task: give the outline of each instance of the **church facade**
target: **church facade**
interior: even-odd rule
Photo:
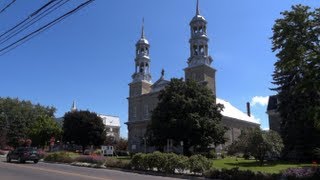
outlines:
[[[142,26],[141,38],[136,42],[135,71],[132,76],[132,81],[129,85],[128,110],[128,122],[126,122],[128,129],[128,146],[130,152],[148,152],[153,151],[153,147],[147,147],[145,133],[151,118],[151,111],[157,106],[158,100],[158,96],[161,90],[165,88],[170,81],[164,79],[164,71],[161,76],[154,84],[151,80],[150,65],[150,45],[144,34],[144,27]],[[216,89],[215,76],[216,70],[211,65],[213,59],[209,54],[209,39],[207,35],[207,20],[200,14],[198,0],[197,2],[196,14],[192,19],[190,23],[191,36],[189,41],[190,47],[190,56],[187,61],[187,65],[184,69],[185,75],[185,79],[192,79],[206,86],[216,95]],[[217,98],[217,102],[224,105],[225,109],[221,112],[223,116],[222,121],[223,125],[229,128],[225,135],[228,139],[228,141],[225,145],[232,143],[240,134],[242,129],[253,127],[258,127],[261,125],[257,121],[248,114],[242,112],[226,101]]]

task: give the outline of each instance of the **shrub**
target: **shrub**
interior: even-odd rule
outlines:
[[[159,171],[163,172],[165,170],[163,170],[165,163],[166,165],[167,159],[166,154],[164,153],[158,152],[160,151],[155,151],[155,152],[148,154],[146,154],[144,158],[145,158],[145,162],[147,166],[147,167],[149,170],[153,170],[155,168]]]
[[[45,152],[43,150],[39,149],[38,148],[37,152],[41,160],[42,159],[45,157]]]
[[[106,159],[104,158],[106,157],[100,156],[91,155],[89,156],[85,155],[81,155],[81,156],[75,158],[74,161],[78,162],[82,162],[87,163],[96,164],[100,166],[104,164]]]
[[[100,149],[95,150],[92,154],[94,155],[101,156],[102,154],[102,150]]]
[[[282,172],[282,176],[287,178],[288,179],[319,179],[320,177],[320,168],[308,167],[303,167],[301,168],[289,168],[283,171]]]
[[[211,169],[205,172],[204,175],[207,178],[219,179],[223,179],[230,180],[228,179],[237,180],[270,180],[279,179],[279,175],[275,174],[270,174],[258,172],[256,173],[249,170],[239,170],[238,168],[226,169],[222,169],[220,170],[212,168]]]
[[[132,159],[130,163],[130,167],[134,169],[141,170],[147,170],[148,167],[146,163],[146,159],[145,157],[146,155],[142,153],[139,153],[135,154],[132,158]]]
[[[204,171],[209,169],[211,165],[211,162],[205,157],[201,155],[194,155],[190,157],[188,161],[189,165],[190,171],[196,173],[203,173]]]
[[[57,153],[53,153],[48,155],[44,158],[44,161],[51,162],[58,162],[67,163],[71,163],[73,160],[68,153],[64,152],[55,152]]]
[[[130,163],[129,161],[121,160],[114,158],[107,158],[104,165],[107,167],[120,168],[129,169],[130,167]]]

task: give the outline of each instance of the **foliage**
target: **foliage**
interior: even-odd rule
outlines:
[[[121,138],[116,142],[115,149],[118,151],[127,151],[128,149],[128,140],[123,138]]]
[[[236,141],[231,145],[230,149],[236,149],[239,151],[238,152],[252,155],[256,159],[260,161],[260,165],[263,165],[263,163],[267,155],[268,156],[273,158],[277,158],[280,157],[280,154],[283,148],[283,143],[281,138],[279,134],[274,131],[271,130],[267,131],[263,131],[259,128],[254,128],[256,129],[248,129],[242,132],[237,141]]]
[[[256,172],[261,171],[259,172],[270,173],[279,173],[284,170],[290,168],[304,167],[308,166],[312,166],[311,162],[309,163],[299,163],[295,162],[279,161],[272,161],[266,162],[265,161],[264,166],[260,166],[260,162],[257,161],[253,159],[245,160],[247,159],[236,157],[227,157],[223,159],[218,159],[214,160],[214,167],[218,169],[223,169],[223,168],[227,169],[231,169],[237,167],[241,170],[250,170]]]
[[[51,162],[56,162],[69,163],[73,162],[73,158],[71,157],[70,153],[64,152],[55,152],[57,153],[52,153],[47,155],[44,159],[44,161]]]
[[[134,169],[141,170],[157,171],[160,172],[168,173],[172,174],[176,172],[176,171],[180,173],[184,172],[186,170],[190,170],[191,172],[200,173],[210,168],[211,162],[206,158],[200,155],[196,155],[192,156],[189,159],[187,156],[179,155],[173,153],[169,153],[153,152],[155,153],[146,154],[138,153],[134,155],[130,163],[130,167]]]
[[[282,172],[282,176],[286,178],[291,180],[292,179],[320,179],[320,168],[305,167],[301,167],[299,168],[289,168],[285,170]]]
[[[33,141],[33,145],[38,146],[44,146],[47,144],[51,137],[60,137],[62,133],[62,129],[61,128],[58,124],[53,118],[46,115],[44,116],[39,116],[34,123],[33,123],[28,132],[29,136],[30,137],[31,137]]]
[[[39,116],[43,116],[54,117],[55,107],[46,107],[39,104],[33,104],[29,101],[22,100],[9,98],[0,98],[0,130],[1,136],[5,136],[6,143],[12,146],[18,146],[18,140],[22,138],[24,139],[28,138],[28,134],[29,130],[33,125],[36,121]],[[0,144],[1,146],[1,141]]]
[[[301,159],[312,159],[312,150],[320,145],[320,114],[320,38],[320,8],[312,10],[307,6],[297,5],[292,7],[292,11],[286,11],[282,13],[282,18],[278,19],[273,27],[273,35],[272,40],[273,46],[272,50],[275,51],[278,59],[275,65],[275,69],[273,75],[273,82],[276,86],[273,90],[278,92],[279,105],[278,109],[282,118],[281,127],[281,133],[285,146],[284,155],[289,158]]]
[[[101,166],[102,165],[106,162],[106,158],[103,156],[91,155],[87,156],[89,155],[83,155],[76,157],[74,160],[74,162],[82,162],[94,164]]]
[[[211,161],[209,161],[206,157],[199,155],[194,155],[190,157],[188,161],[190,170],[192,172],[198,173],[202,173],[206,170],[208,170],[211,166]]]
[[[87,145],[89,145],[100,146],[105,140],[106,136],[105,127],[101,118],[95,113],[87,111],[71,111],[73,112],[68,112],[64,115],[63,130],[63,140],[66,142],[74,142],[75,144],[82,145],[83,149],[83,153]]]
[[[313,151],[314,157],[319,160],[320,160],[320,148],[315,148]]]
[[[279,175],[277,174],[270,174],[258,172],[253,172],[249,170],[239,170],[239,168],[225,169],[217,169],[211,168],[211,169],[205,172],[204,175],[207,178],[218,179],[231,180],[249,180],[247,179],[254,180],[270,180],[279,179]]]
[[[107,158],[104,165],[107,167],[118,168],[129,169],[130,167],[130,161],[126,160],[122,160],[120,159],[107,157]]]
[[[130,167],[134,169],[141,170],[147,170],[148,168],[145,160],[146,158],[145,159],[146,154],[140,153],[135,154],[132,158],[132,159],[130,163]]]
[[[221,117],[222,119],[221,111],[223,106],[215,103],[215,98],[211,91],[206,87],[190,80],[185,82],[181,79],[171,79],[170,83],[165,89],[161,91],[158,98],[159,102],[157,106],[152,113],[151,122],[147,129],[148,143],[157,147],[160,149],[166,145],[168,139],[172,139],[176,143],[183,141],[184,153],[190,154],[189,149],[191,146],[205,148],[212,143],[217,144],[223,144],[225,141],[224,137],[225,129],[221,124]]]

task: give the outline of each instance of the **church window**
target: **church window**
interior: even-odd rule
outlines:
[[[192,75],[192,79],[195,80],[196,80],[196,73],[193,73]]]
[[[198,55],[198,48],[195,44],[193,47],[194,53],[194,55]]]
[[[149,109],[148,104],[145,104],[144,107],[144,117],[147,118],[149,117]]]
[[[133,108],[132,117],[135,118],[136,118],[137,114],[137,110],[135,105]]]
[[[199,32],[202,33],[203,31],[203,29],[200,25],[199,30]]]
[[[197,32],[197,27],[193,27],[193,31],[195,35]]]
[[[199,46],[201,56],[202,55],[204,55],[204,48],[202,44],[201,46]]]

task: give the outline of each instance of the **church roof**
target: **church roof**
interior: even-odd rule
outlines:
[[[97,115],[102,118],[103,122],[106,126],[113,126],[120,127],[120,118],[116,116],[112,116],[99,114]]]
[[[253,123],[260,124],[260,122],[251,116],[251,117],[249,116],[245,113],[235,107],[228,102],[224,100],[218,98],[217,97],[216,102],[221,104],[224,105],[224,108],[222,112],[220,113],[224,116],[241,120]]]

